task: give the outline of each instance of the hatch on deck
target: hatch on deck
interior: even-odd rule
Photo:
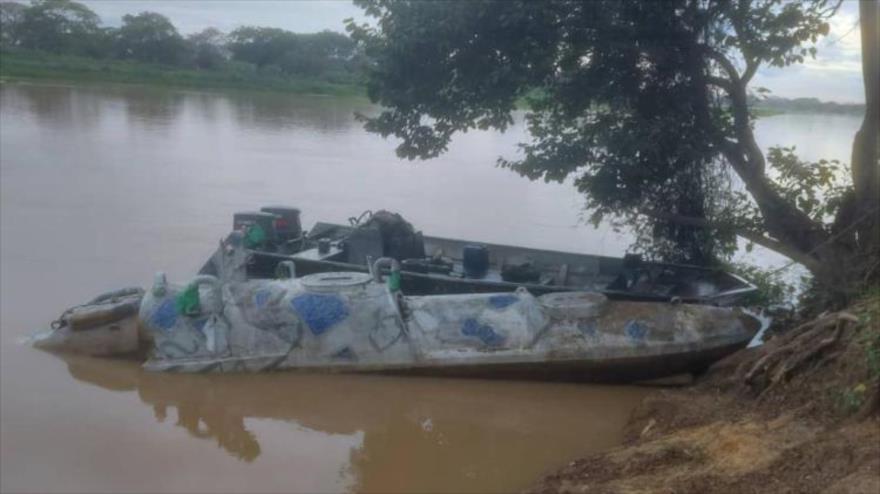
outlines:
[[[315,291],[336,291],[349,288],[353,288],[366,285],[372,278],[368,273],[352,272],[325,272],[305,276],[300,279],[305,288]]]

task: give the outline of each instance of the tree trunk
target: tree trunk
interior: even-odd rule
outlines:
[[[775,188],[766,174],[766,164],[763,153],[758,145],[754,135],[748,107],[746,86],[748,81],[740,79],[732,67],[728,69],[731,80],[726,88],[730,99],[733,112],[736,141],[731,141],[722,135],[717,136],[718,146],[753,198],[762,214],[767,232],[781,242],[806,254],[828,240],[829,236],[822,226],[815,222],[793,204],[783,198]]]
[[[859,249],[870,256],[876,256],[880,248],[880,169],[880,161],[878,161],[878,140],[880,140],[880,96],[880,35],[878,35],[878,22],[880,22],[880,7],[877,0],[862,0],[859,5],[862,52],[862,63],[866,105],[864,120],[854,139],[851,164],[851,169],[855,195],[855,206],[853,214],[853,221],[860,221],[857,229]]]

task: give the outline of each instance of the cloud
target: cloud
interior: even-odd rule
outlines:
[[[815,59],[808,58],[804,63],[783,68],[766,67],[759,70],[752,84],[769,88],[774,95],[788,98],[805,97],[815,97],[825,101],[834,101],[844,103],[864,103],[864,88],[862,79],[860,31],[858,24],[858,1],[845,1],[836,15],[829,20],[830,30],[828,35],[817,43],[818,52]]]
[[[364,19],[362,11],[347,0],[237,0],[80,0],[102,18],[105,25],[116,26],[122,24],[122,15],[150,11],[168,16],[182,34],[197,32],[207,27],[215,27],[227,32],[243,25],[254,25],[280,28],[303,33],[325,30],[344,31],[343,20],[350,17],[360,20]]]

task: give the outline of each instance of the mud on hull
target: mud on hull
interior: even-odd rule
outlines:
[[[625,357],[612,359],[528,362],[497,364],[442,366],[375,371],[383,373],[419,376],[448,377],[574,382],[609,383],[629,383],[656,379],[683,374],[698,374],[704,371],[713,363],[746,346],[747,341],[700,350],[665,354],[657,356]]]
[[[207,362],[202,361],[153,363],[146,364],[146,370],[166,372],[201,373],[230,372],[259,372],[290,371],[359,374],[379,374],[424,377],[441,377],[564,382],[617,383],[628,383],[652,380],[675,375],[701,373],[713,363],[746,346],[747,341],[698,350],[650,356],[626,357],[599,360],[589,359],[508,362],[504,363],[482,363],[410,366],[383,366],[334,365],[302,367],[282,367],[279,363],[283,361],[283,357],[269,358],[263,357]]]

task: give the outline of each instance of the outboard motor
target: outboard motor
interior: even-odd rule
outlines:
[[[275,215],[274,228],[279,242],[283,243],[300,238],[303,235],[300,217],[300,210],[296,208],[280,206],[268,206],[261,208],[261,212],[269,213]]]

